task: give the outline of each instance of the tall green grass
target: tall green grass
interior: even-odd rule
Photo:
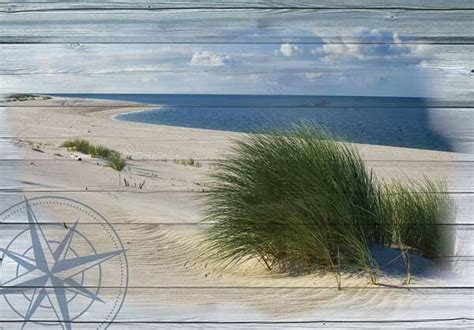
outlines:
[[[63,147],[74,150],[80,152],[84,154],[93,154],[93,150],[94,148],[89,141],[82,139],[72,139],[70,140],[64,141],[61,145],[61,147]]]
[[[105,159],[107,162],[108,166],[119,172],[123,170],[126,166],[126,161],[122,157],[120,152],[114,150],[104,146],[100,145],[94,146],[89,141],[82,139],[73,139],[65,141],[60,146],[77,151],[82,153],[91,155],[93,157],[99,157]]]
[[[126,166],[126,161],[122,158],[121,158],[120,154],[113,154],[113,155],[108,158],[107,157],[108,166],[117,171],[121,172]]]
[[[232,265],[250,259],[259,259],[268,269],[292,273],[358,271],[367,272],[374,283],[377,265],[370,251],[373,246],[395,247],[397,240],[428,257],[445,253],[443,231],[431,225],[444,221],[449,202],[448,196],[436,193],[443,188],[427,180],[421,187],[430,193],[414,193],[420,186],[414,183],[408,186],[398,183],[387,187],[369,171],[354,147],[336,141],[323,132],[307,125],[298,125],[288,131],[257,135],[250,135],[244,140],[235,141],[230,153],[217,164],[211,179],[211,190],[204,196],[207,207],[206,220],[212,221],[206,242],[207,251],[212,257],[226,265]]]
[[[450,214],[454,208],[452,201],[445,193],[448,189],[444,183],[434,182],[426,178],[420,182],[394,182],[385,186],[384,192],[387,196],[383,200],[383,215],[389,220],[392,244],[399,247],[405,255],[404,250],[414,250],[424,257],[431,259],[444,266],[445,256],[454,256],[454,228],[448,221]]]

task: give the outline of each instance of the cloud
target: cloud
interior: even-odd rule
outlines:
[[[315,79],[321,77],[323,74],[320,72],[314,71],[312,72],[308,72],[304,73],[304,76],[308,79]]]
[[[324,44],[323,46],[312,50],[312,54],[319,56],[325,61],[332,62],[339,60],[348,60],[369,61],[393,59],[399,59],[406,60],[411,63],[419,63],[423,60],[423,56],[427,50],[415,45],[408,45],[395,33],[388,30],[372,29],[363,29],[352,36],[328,40],[323,40]]]
[[[285,44],[281,44],[280,49],[276,52],[284,56],[290,57],[297,54],[301,53],[302,51],[299,47],[293,44],[289,43],[283,43]]]
[[[225,54],[208,51],[196,51],[193,55],[189,63],[192,66],[210,66],[212,67],[223,66],[235,63],[235,60],[230,56]]]

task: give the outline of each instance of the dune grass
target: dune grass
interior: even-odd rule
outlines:
[[[443,265],[446,256],[452,256],[454,252],[454,227],[448,223],[449,215],[455,207],[446,193],[447,189],[445,183],[434,182],[426,178],[422,181],[417,183],[409,182],[395,182],[385,186],[385,193],[387,197],[383,199],[383,215],[389,220],[392,243],[402,250],[411,249],[417,252],[424,257]]]
[[[126,165],[126,161],[122,157],[120,152],[114,150],[104,146],[100,145],[95,146],[88,141],[83,139],[71,139],[73,140],[68,140],[62,143],[61,147],[65,147],[82,153],[91,155],[93,157],[99,157],[105,159],[107,162],[108,166],[119,172],[123,170]]]
[[[408,249],[412,249],[429,258],[445,254],[449,248],[444,232],[438,224],[443,222],[449,209],[449,197],[439,193],[443,187],[428,180],[424,183],[405,185],[401,183],[386,185],[369,171],[354,147],[336,141],[323,132],[307,125],[298,125],[288,131],[256,135],[250,135],[244,140],[235,141],[230,153],[217,164],[211,178],[211,190],[204,196],[207,207],[206,220],[212,221],[206,242],[206,251],[210,256],[226,265],[232,265],[250,259],[258,259],[270,270],[293,273],[361,271],[367,273],[374,283],[377,265],[370,251],[373,246],[393,247],[402,244]]]
[[[100,157],[106,159],[112,158],[115,157],[120,156],[120,153],[107,147],[100,145],[96,145],[98,146],[92,146],[90,153],[93,157]]]
[[[82,139],[71,139],[73,140],[68,140],[62,143],[61,147],[64,147],[70,149],[80,152],[84,154],[93,154],[93,147],[89,141]]]
[[[111,157],[107,158],[108,166],[115,170],[120,172],[124,169],[126,165],[126,161],[122,158],[121,158],[120,154],[113,154]]]

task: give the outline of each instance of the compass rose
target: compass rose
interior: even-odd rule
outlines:
[[[0,257],[3,254],[2,279],[7,275],[0,288],[0,292],[15,313],[23,319],[22,328],[32,323],[38,323],[59,326],[64,329],[71,329],[75,321],[85,314],[89,308],[97,306],[99,311],[110,306],[101,295],[100,289],[105,263],[119,259],[125,260],[125,250],[120,242],[112,242],[112,249],[98,252],[90,240],[77,229],[81,218],[81,212],[72,225],[68,226],[65,221],[61,224],[46,224],[39,219],[31,204],[41,207],[52,205],[57,210],[59,206],[72,208],[73,211],[83,211],[85,216],[103,220],[98,214],[92,213],[90,208],[76,201],[65,199],[47,197],[48,200],[35,199],[29,200],[25,198],[20,208],[16,205],[14,213],[10,207],[2,220],[8,219],[13,215],[18,215],[20,209],[26,218],[26,228],[20,231],[6,248],[0,248]],[[124,301],[117,297],[113,306],[114,318]],[[107,310],[104,314],[104,323],[99,327],[106,328],[112,318]],[[126,288],[120,290],[119,296],[125,296]],[[108,230],[109,237],[116,232]],[[9,274],[3,274],[5,267]],[[4,266],[8,259],[8,267]],[[93,285],[88,284],[92,279]],[[106,222],[100,226],[107,226]]]

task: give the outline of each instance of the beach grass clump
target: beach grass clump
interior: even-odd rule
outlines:
[[[101,145],[97,145],[96,147],[95,145],[91,151],[91,156],[96,157],[100,157],[106,159],[107,159],[121,155],[118,152],[107,147]]]
[[[123,170],[126,166],[126,161],[122,158],[121,153],[117,151],[101,145],[96,146],[92,144],[88,141],[83,139],[73,139],[65,141],[61,145],[61,147],[65,147],[82,153],[91,155],[93,157],[99,157],[107,161],[108,166],[119,172]]]
[[[74,150],[78,152],[80,152],[84,154],[94,154],[94,148],[89,141],[88,141],[84,139],[71,139],[73,140],[68,140],[62,143],[61,147],[63,147]]]
[[[384,207],[384,215],[390,224],[391,236],[394,244],[402,248],[407,247],[414,250],[424,257],[438,261],[445,256],[452,256],[454,253],[454,227],[448,221],[450,212],[454,209],[453,203],[446,195],[447,188],[445,184],[438,182],[434,182],[426,178],[420,182],[394,182],[385,186],[385,192],[386,198],[383,199]]]
[[[120,154],[113,154],[111,157],[107,158],[108,166],[117,171],[121,172],[126,166],[126,161],[122,158],[121,158]]]
[[[362,159],[354,147],[337,141],[324,132],[307,125],[298,125],[287,131],[273,132],[266,134],[250,135],[244,140],[235,141],[230,153],[217,163],[211,178],[210,191],[204,194],[207,211],[205,220],[212,221],[206,242],[206,251],[215,259],[229,265],[256,258],[270,270],[294,273],[360,271],[367,272],[374,283],[377,263],[370,251],[376,246],[391,248],[395,246],[397,238],[411,248],[419,250],[428,257],[445,253],[437,250],[444,233],[427,225],[443,221],[448,201],[447,195],[435,194],[423,194],[412,192],[411,187],[398,184],[388,187],[367,169]],[[440,187],[427,181],[423,188],[436,192]],[[415,222],[416,231],[411,228]]]

